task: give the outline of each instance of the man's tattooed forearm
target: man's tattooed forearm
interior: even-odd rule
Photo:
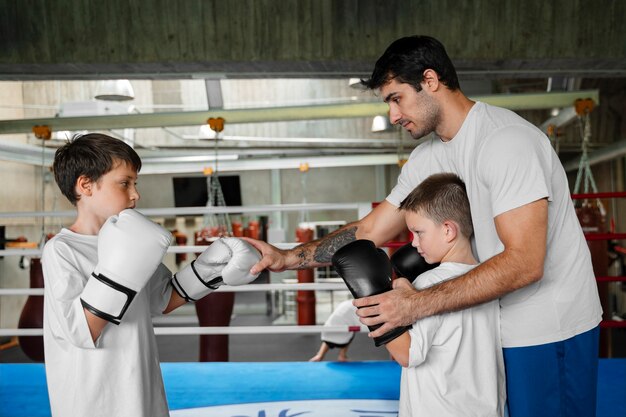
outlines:
[[[334,253],[342,247],[351,242],[356,240],[356,235],[357,227],[353,226],[339,231],[335,234],[331,234],[326,238],[322,240],[320,244],[316,249],[313,256],[314,260],[319,263],[329,263]]]
[[[298,264],[297,268],[299,269],[303,269],[308,268],[309,262],[310,264],[307,254],[307,250],[304,248],[297,248],[296,247],[297,251],[296,257],[297,256],[299,261]]]

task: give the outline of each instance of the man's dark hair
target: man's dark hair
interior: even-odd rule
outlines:
[[[140,171],[142,163],[140,158],[133,148],[121,140],[102,134],[93,133],[75,136],[56,151],[53,166],[55,180],[64,196],[75,206],[79,198],[74,191],[79,176],[85,176],[96,182],[105,174],[114,168],[115,163],[122,161],[127,163],[134,168],[136,172]]]
[[[399,82],[412,85],[418,93],[422,89],[420,84],[423,80],[424,70],[431,69],[437,73],[440,81],[449,89],[453,91],[460,88],[456,71],[444,47],[437,39],[427,36],[411,36],[398,39],[391,44],[377,62],[370,78],[366,80],[361,80],[361,84],[372,90],[378,89],[393,79]]]

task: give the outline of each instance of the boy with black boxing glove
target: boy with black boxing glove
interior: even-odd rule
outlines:
[[[506,397],[504,367],[500,337],[499,302],[495,300],[468,309],[429,317],[417,321],[406,331],[399,329],[383,343],[393,357],[402,367],[399,412],[400,417],[424,415],[435,416],[503,416]],[[404,251],[399,260],[394,254],[390,263],[370,241],[358,240],[343,247],[334,254],[333,263],[350,287],[372,286],[371,281],[385,281],[392,265],[419,265],[424,259],[428,264],[441,263],[437,267],[411,278],[416,289],[423,289],[465,273],[478,265],[472,253],[470,238],[474,232],[464,183],[454,174],[443,173],[428,177],[403,200],[399,209],[404,211],[407,226],[413,234],[413,255]],[[412,286],[408,280],[400,277],[394,284],[394,289]],[[363,264],[371,265],[370,271],[362,270]],[[353,274],[353,269],[360,269],[360,274]],[[371,283],[362,284],[365,279]],[[344,276],[346,269],[349,276]]]

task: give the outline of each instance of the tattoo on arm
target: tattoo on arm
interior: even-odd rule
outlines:
[[[342,247],[351,242],[356,240],[356,235],[357,227],[353,226],[345,229],[341,229],[322,240],[315,250],[313,256],[314,262],[325,263],[329,263],[334,253]]]
[[[308,268],[309,262],[310,264],[309,256],[307,256],[309,251],[304,246],[301,248],[296,248],[297,250],[296,256],[297,256],[299,261],[298,264],[297,269],[304,269]]]

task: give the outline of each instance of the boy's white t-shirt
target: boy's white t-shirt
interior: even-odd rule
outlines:
[[[571,200],[566,174],[547,137],[533,125],[511,111],[478,102],[471,109],[456,136],[446,143],[435,137],[414,149],[402,170],[397,184],[386,200],[396,206],[420,183],[431,174],[443,172],[454,172],[465,182],[471,210],[478,261],[483,262],[503,251],[504,247],[495,228],[494,219],[500,214],[544,198],[548,199],[548,216],[547,249],[542,280],[500,298],[501,310],[502,337],[503,347],[519,347],[550,343],[564,340],[594,328],[600,322],[602,313],[589,250]]]
[[[489,417],[503,415],[506,396],[504,366],[499,328],[499,303],[495,300],[465,310],[433,316],[417,321],[408,332],[411,337],[408,368],[402,368],[400,390],[399,417],[424,416],[446,417],[473,416]],[[421,274],[412,284],[418,289],[422,289],[468,272],[474,265],[446,262],[436,268]]]
[[[81,294],[97,262],[97,236],[79,235],[67,229],[63,229],[46,244],[43,251],[42,262],[44,278],[44,340],[46,373],[52,417],[104,416],[109,417],[160,417],[169,415],[151,317],[159,314],[166,308],[171,295],[170,272],[162,263],[145,288],[137,294],[120,325],[107,324],[97,341],[93,343],[80,299]]]

